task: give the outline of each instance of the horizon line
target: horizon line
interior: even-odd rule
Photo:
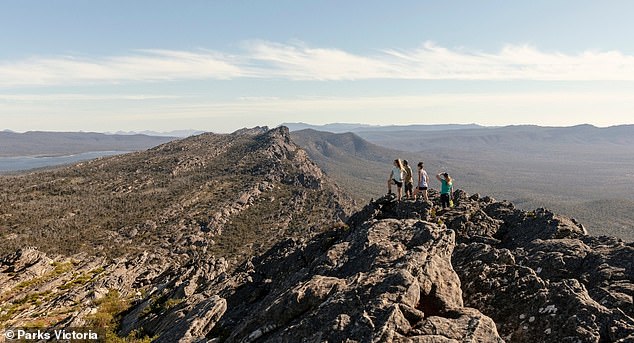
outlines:
[[[322,124],[313,124],[302,122],[285,122],[274,126],[262,125],[258,127],[266,126],[270,129],[284,126],[288,128],[288,125],[302,125],[320,128],[336,125],[359,126],[358,128],[366,128],[370,129],[383,128],[433,127],[452,126],[475,126],[482,129],[493,128],[522,127],[557,128],[569,128],[586,126],[601,129],[625,126],[634,126],[634,123],[609,125],[607,126],[602,126],[586,123],[582,123],[571,125],[544,125],[523,123],[500,125],[484,125],[476,123],[455,123],[433,124],[396,124],[384,125],[378,124],[356,123],[337,122]],[[14,133],[19,134],[43,132],[48,133],[84,133],[88,134],[92,133],[108,135],[133,135],[138,134],[152,136],[151,133],[160,134],[166,134],[178,132],[184,132],[219,133],[217,134],[232,133],[244,129],[251,129],[259,126],[247,126],[231,131],[221,131],[217,132],[200,129],[184,128],[179,128],[171,130],[155,130],[149,129],[129,130],[105,131],[83,130],[72,131],[58,130],[38,130],[17,131],[7,128],[0,130],[0,133]]]

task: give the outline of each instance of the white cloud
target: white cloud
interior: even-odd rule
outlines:
[[[334,48],[313,48],[302,43],[286,44],[262,41],[245,43],[241,54],[233,54],[211,51],[142,50],[126,56],[116,56],[103,58],[51,57],[37,57],[21,61],[0,61],[0,87],[11,87],[33,85],[57,85],[95,83],[116,83],[120,82],[205,79],[232,79],[249,77],[297,80],[353,80],[376,79],[463,80],[566,80],[570,81],[589,80],[634,80],[634,56],[615,51],[588,51],[577,54],[569,54],[542,51],[528,45],[508,45],[496,53],[445,48],[429,42],[416,49],[405,50],[387,49],[367,55],[361,55]]]
[[[192,79],[227,79],[245,76],[245,70],[235,64],[234,57],[213,52],[197,52],[158,50],[145,50],[128,56],[117,56],[105,58],[79,58],[71,56],[49,58],[31,58],[27,60],[18,62],[0,62],[0,86],[8,87],[30,85],[50,85],[88,83],[114,83],[128,81],[146,81]]]
[[[602,52],[589,51],[574,55],[544,52],[527,45],[507,45],[499,53],[487,53],[476,51],[452,50],[427,42],[422,47],[411,50],[385,50],[370,56],[361,56],[334,49],[316,49],[300,45],[283,45],[274,43],[260,42],[251,45],[249,50],[251,58],[269,63],[270,68],[261,73],[302,80],[383,79],[458,80],[567,80],[571,81],[588,80],[634,80],[634,56],[628,56],[616,51]]]
[[[397,72],[391,64],[376,58],[356,55],[337,49],[311,48],[301,44],[289,45],[267,42],[255,42],[246,45],[249,57],[255,61],[259,62],[259,77],[277,77],[295,80],[338,80],[361,79],[373,79],[389,77]]]

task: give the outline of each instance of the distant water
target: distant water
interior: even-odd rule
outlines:
[[[64,156],[37,157],[29,156],[7,157],[0,157],[0,173],[5,172],[25,171],[27,170],[45,167],[68,164],[94,159],[100,157],[109,156],[127,153],[126,151],[96,151]]]

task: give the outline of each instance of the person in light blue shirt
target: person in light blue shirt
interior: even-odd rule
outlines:
[[[395,159],[393,163],[393,167],[390,174],[387,182],[388,188],[388,194],[392,194],[391,187],[393,184],[397,186],[397,198],[399,202],[402,196],[403,176],[404,169],[402,164],[399,159]]]
[[[453,181],[449,174],[445,172],[436,175],[436,177],[441,183],[441,198],[440,196],[441,203],[441,207],[444,209],[450,206],[450,201],[452,197],[453,189]]]

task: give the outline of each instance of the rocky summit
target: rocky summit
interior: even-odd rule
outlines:
[[[353,214],[347,211],[345,198],[290,140],[283,129],[240,132],[242,151],[257,151],[277,162],[252,166],[254,175],[272,175],[269,186],[243,201],[239,192],[208,220],[209,237],[187,244],[188,240],[172,240],[173,249],[182,249],[183,254],[168,254],[158,243],[113,257],[82,251],[66,256],[34,248],[23,248],[4,257],[0,267],[0,313],[3,326],[105,326],[109,340],[172,342],[595,342],[634,342],[634,245],[615,238],[588,236],[579,222],[544,209],[523,212],[507,202],[456,190],[453,209],[439,209],[437,191],[430,191],[431,202],[407,200],[397,202],[392,195],[374,200]],[[240,218],[240,213],[272,199],[270,194],[283,185],[288,188],[286,194],[304,194],[284,203],[291,218],[276,227],[254,214]],[[226,236],[252,231],[265,231],[257,238],[275,242],[260,251],[240,252],[241,259],[234,258],[235,251],[213,250]],[[244,230],[232,230],[233,221],[249,222]],[[169,229],[171,221],[157,221],[155,230]],[[321,217],[327,228],[314,224]],[[176,141],[157,150],[178,146]],[[301,211],[318,213],[313,218]]]

